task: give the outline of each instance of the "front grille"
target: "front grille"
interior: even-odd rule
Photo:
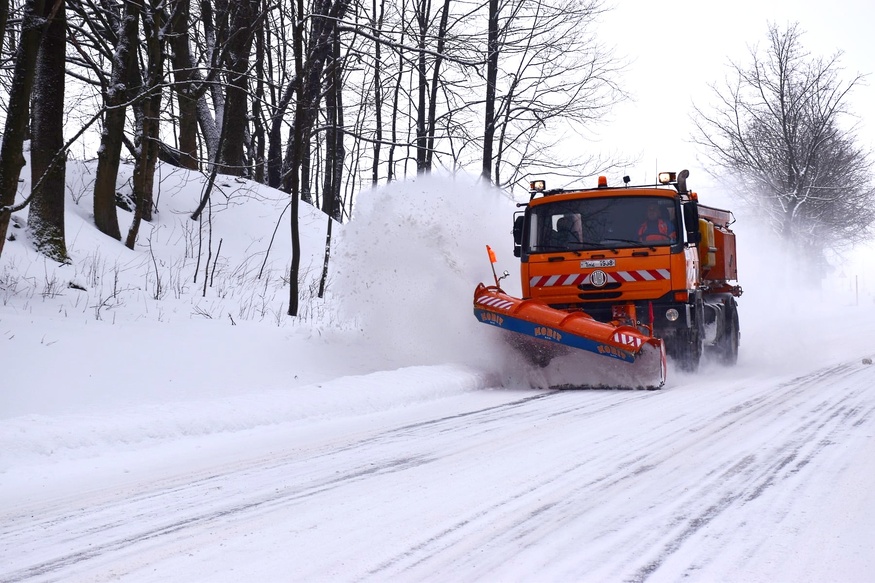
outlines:
[[[602,300],[615,299],[621,297],[622,293],[620,292],[600,291],[602,292],[588,292],[579,294],[578,297],[584,300]]]
[[[602,291],[615,290],[620,288],[622,284],[618,282],[608,283],[600,287],[597,287],[591,284],[581,284],[576,287],[582,291]]]

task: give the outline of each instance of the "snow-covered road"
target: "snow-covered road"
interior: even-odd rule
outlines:
[[[478,580],[501,581],[871,581],[875,570],[875,510],[870,489],[875,480],[875,368],[856,359],[790,376],[737,375],[732,381],[687,377],[661,391],[531,391],[476,387],[482,378],[456,393],[372,414],[274,425],[208,437],[198,436],[117,452],[114,461],[101,460],[89,474],[88,463],[31,465],[4,473],[18,483],[30,474],[39,493],[5,488],[0,531],[0,581],[157,581]]]

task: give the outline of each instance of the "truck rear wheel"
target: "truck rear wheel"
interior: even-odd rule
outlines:
[[[740,343],[740,334],[738,314],[734,300],[728,306],[725,316],[726,319],[721,337],[717,341],[716,346],[718,359],[722,364],[730,366],[737,363],[739,345]]]

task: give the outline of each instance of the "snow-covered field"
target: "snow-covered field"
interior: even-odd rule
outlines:
[[[509,235],[513,202],[464,178],[424,178],[360,194],[353,220],[335,231],[327,297],[317,299],[326,217],[303,204],[302,317],[285,317],[289,255],[287,201],[280,192],[226,178],[203,225],[187,218],[200,196],[199,176],[163,168],[157,220],[143,228],[136,252],[97,234],[90,222],[89,167],[72,166],[67,231],[72,264],[58,267],[31,250],[21,228],[0,257],[0,355],[0,581],[312,581],[316,580],[663,581],[872,581],[875,570],[875,505],[875,368],[862,363],[875,354],[875,282],[855,265],[842,266],[816,290],[787,285],[787,264],[773,243],[739,220],[742,344],[738,367],[729,370],[709,363],[694,377],[671,370],[663,391],[549,390],[549,373],[526,368],[471,312],[473,287],[492,277],[484,245],[497,249],[500,268],[512,271],[506,289],[519,290]]]

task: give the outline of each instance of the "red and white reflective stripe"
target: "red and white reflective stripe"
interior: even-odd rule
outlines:
[[[665,269],[622,271],[610,273],[606,273],[608,283],[653,281],[669,279],[670,274],[669,270]],[[530,287],[541,287],[562,286],[584,284],[590,284],[590,275],[578,274],[572,274],[568,275],[534,276],[530,279]]]
[[[628,345],[638,348],[642,346],[643,340],[641,337],[623,333],[619,332],[615,332],[612,338],[612,340],[621,344]]]
[[[513,302],[499,298],[491,296],[481,296],[477,298],[476,303],[486,306],[499,309],[508,310],[513,306]]]
[[[552,286],[559,286],[576,285],[580,283],[584,283],[588,276],[583,274],[571,274],[567,275],[535,276],[530,279],[530,286],[541,286],[545,287]]]
[[[668,279],[670,274],[669,270],[665,269],[659,269],[655,270],[646,270],[624,271],[615,272],[614,275],[626,282],[639,281],[652,281]]]
[[[588,276],[583,274],[572,274],[568,275],[538,276],[531,277],[530,286],[540,286],[545,287],[575,285],[585,282],[588,278]]]

